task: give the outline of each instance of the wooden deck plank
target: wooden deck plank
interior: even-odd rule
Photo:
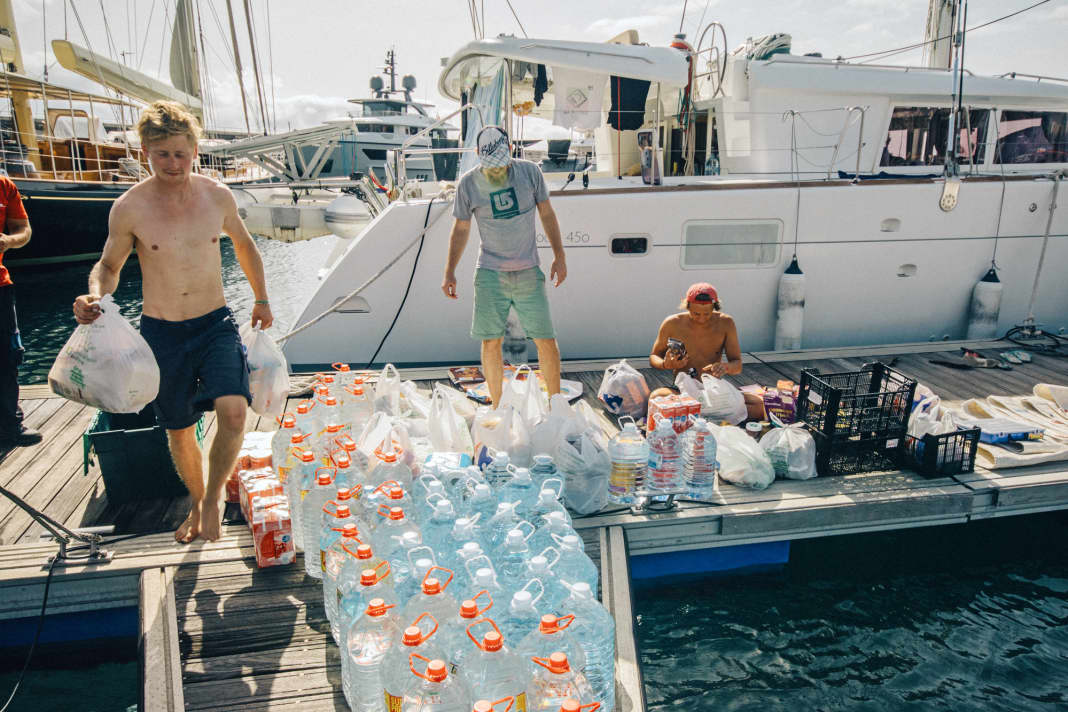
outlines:
[[[180,712],[185,709],[173,581],[173,567],[147,569],[141,574],[140,597],[140,627],[139,646],[141,665],[141,690],[140,709],[146,712]]]
[[[42,431],[43,438],[42,442],[35,446],[15,448],[6,452],[0,463],[0,484],[7,486],[19,473],[22,469],[39,455],[46,452],[47,444],[57,433],[58,429],[45,427],[46,423],[68,402],[61,399],[51,399],[43,402],[39,408],[25,418],[24,423],[26,427]],[[71,409],[76,408],[76,404],[71,404]]]
[[[634,615],[626,533],[621,527],[614,526],[599,529],[601,567],[606,573],[602,581],[602,602],[615,619],[616,647],[615,673],[616,689],[616,709],[620,712],[644,712],[646,705],[645,692],[634,626]]]

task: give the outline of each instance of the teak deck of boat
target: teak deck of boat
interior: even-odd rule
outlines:
[[[143,709],[346,709],[339,688],[339,657],[326,626],[319,583],[305,578],[300,566],[257,570],[246,526],[226,525],[221,541],[180,547],[169,533],[151,534],[111,545],[115,560],[105,565],[56,568],[47,607],[53,613],[131,605],[142,608]],[[644,710],[644,694],[633,627],[627,554],[641,554],[899,528],[959,523],[981,518],[1068,509],[1068,462],[927,480],[908,470],[775,483],[762,492],[722,485],[714,503],[685,503],[673,512],[637,516],[614,509],[575,521],[602,573],[602,599],[617,619],[617,674],[619,710]],[[53,396],[44,385],[22,389],[27,425],[45,433],[41,445],[5,452],[0,460],[0,484],[71,528],[113,524],[117,534],[172,531],[187,512],[188,498],[164,499],[120,506],[109,504],[97,466],[83,476],[81,437],[95,411]],[[1011,371],[983,370],[958,371],[929,363],[930,358],[956,359],[956,343],[779,354],[746,354],[743,376],[731,378],[738,385],[800,379],[802,367],[831,372],[854,370],[867,361],[896,359],[895,366],[949,400],[1030,393],[1035,382],[1068,383],[1068,361],[1043,355]],[[25,512],[0,497],[0,620],[34,616],[39,609],[48,558],[56,544],[40,541],[41,530]],[[607,362],[564,363],[567,377],[584,383],[584,397],[601,414],[595,395]],[[426,387],[445,378],[443,369],[406,369],[402,374]],[[668,384],[667,373],[642,369],[651,387]],[[1006,349],[1008,344],[987,341],[977,348]],[[208,439],[214,434],[214,419],[208,414]],[[260,427],[259,419],[250,416],[249,429]],[[615,429],[610,417],[603,417],[606,430]]]

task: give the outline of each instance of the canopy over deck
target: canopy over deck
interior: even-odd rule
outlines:
[[[463,47],[448,60],[439,78],[439,90],[443,95],[458,101],[462,92],[475,84],[491,82],[503,60],[509,60],[643,80],[673,86],[683,86],[687,79],[686,54],[675,49],[640,45],[614,44],[505,37],[470,42]]]

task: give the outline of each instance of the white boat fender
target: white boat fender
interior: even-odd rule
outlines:
[[[324,221],[333,234],[341,238],[355,238],[371,220],[371,212],[362,200],[352,195],[345,194],[334,199],[325,207]]]
[[[774,347],[776,351],[801,349],[802,340],[806,278],[799,266],[796,254],[788,267],[780,278],[778,287],[777,316]]]
[[[991,266],[987,273],[974,287],[967,317],[966,339],[985,339],[996,338],[1003,290],[1003,285],[997,275],[995,266]]]

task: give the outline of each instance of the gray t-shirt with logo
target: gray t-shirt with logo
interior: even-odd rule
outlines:
[[[517,271],[539,266],[536,239],[536,205],[549,199],[547,184],[539,167],[531,161],[513,159],[509,165],[507,182],[503,185],[493,185],[477,166],[464,174],[458,183],[453,211],[454,218],[469,221],[473,215],[478,225],[481,243],[476,267],[502,271]]]

